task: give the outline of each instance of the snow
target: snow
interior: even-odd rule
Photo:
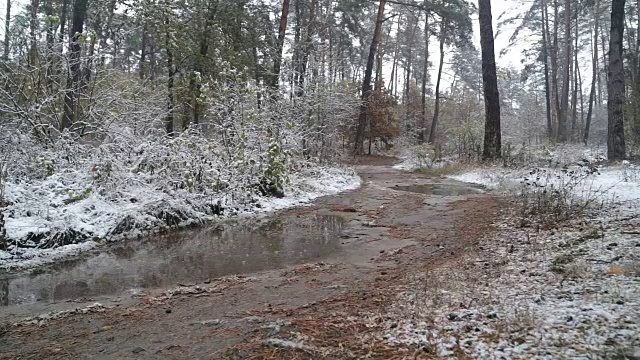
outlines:
[[[612,199],[616,201],[631,201],[640,200],[640,178],[636,173],[640,174],[640,170],[629,165],[617,165],[597,168],[599,173],[585,179],[579,188],[582,193],[595,193],[599,197]],[[508,169],[496,167],[471,169],[462,173],[448,176],[450,178],[459,181],[482,185],[491,189],[512,190],[519,188],[524,180],[528,178],[531,170],[527,169]],[[557,186],[561,185],[556,177],[562,175],[560,169],[541,168],[550,172],[549,178],[542,179],[545,186],[553,184]]]
[[[414,171],[423,168],[428,168],[441,166],[443,165],[435,161],[436,159],[433,146],[426,144],[415,145],[407,146],[406,149],[399,154],[400,162],[392,167],[395,169],[406,171]]]
[[[223,217],[264,213],[302,205],[319,197],[359,188],[361,180],[351,168],[316,167],[290,175],[290,183],[285,188],[285,198],[256,196],[253,203],[248,204],[242,199],[233,199],[230,194],[220,193],[216,200],[182,190],[166,191],[142,184],[122,188],[117,193],[101,194],[93,190],[86,198],[68,202],[74,195],[70,192],[81,193],[92,186],[91,178],[78,173],[51,176],[41,181],[21,182],[11,182],[7,184],[7,198],[11,204],[5,211],[7,237],[10,239],[8,251],[0,251],[0,268],[31,267],[51,262],[95,248],[103,240],[116,240],[126,237],[134,237],[166,227],[153,214],[160,210],[173,211],[180,210],[188,218],[176,225],[181,226],[218,220]],[[70,229],[83,235],[83,241],[54,248],[40,248],[32,241],[27,241],[29,235],[56,232],[62,233]],[[228,209],[236,208],[239,210],[217,216],[204,211],[205,203],[216,203],[219,200]],[[144,226],[121,233],[113,233],[119,223],[128,218],[134,218],[136,223]],[[11,246],[12,242],[21,241],[21,247]]]

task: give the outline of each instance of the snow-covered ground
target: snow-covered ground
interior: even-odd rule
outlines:
[[[587,193],[611,200],[618,201],[631,201],[640,199],[640,168],[625,162],[619,165],[596,168],[598,172],[584,178],[577,187],[583,193]],[[530,180],[534,178],[531,174],[532,169],[506,169],[498,167],[480,168],[449,176],[452,179],[464,182],[482,185],[492,189],[505,190],[513,190],[519,188],[523,181]],[[554,168],[541,168],[546,172],[538,182],[542,185],[549,186],[562,186],[561,178],[565,177],[562,172],[562,167]],[[575,165],[568,170],[577,170],[579,166]]]
[[[640,359],[640,178],[638,169],[625,161],[622,165],[603,167],[583,178],[572,188],[580,196],[598,196],[603,199],[598,209],[545,230],[538,227],[519,227],[518,215],[511,215],[497,225],[497,233],[477,241],[474,251],[453,264],[413,274],[389,311],[382,336],[388,343],[403,346],[411,345],[442,358],[509,359]],[[457,180],[479,184],[515,195],[527,181],[531,184],[540,173],[525,169],[513,170],[497,167],[474,169],[451,177]],[[563,172],[562,167],[546,168],[537,185],[549,188],[561,186],[572,170],[579,171],[572,165]]]
[[[175,227],[184,227],[192,224],[218,220],[224,217],[268,212],[304,204],[316,198],[354,189],[360,186],[360,179],[351,168],[314,167],[291,175],[283,198],[253,195],[249,201],[230,192],[222,192],[216,197],[195,194],[185,189],[168,192],[143,183],[120,188],[115,194],[91,190],[92,180],[89,175],[75,174],[53,175],[39,181],[16,183],[8,182],[6,189],[6,197],[10,204],[5,211],[6,232],[9,239],[9,250],[0,252],[0,267],[29,267],[79,253],[96,247],[100,241],[139,236],[169,227],[163,220],[163,211],[176,219]],[[34,239],[40,234],[53,234],[76,236],[72,244],[51,248],[43,248]],[[215,216],[208,207],[212,204],[221,204],[221,214]],[[11,240],[21,242],[20,247],[12,245]]]

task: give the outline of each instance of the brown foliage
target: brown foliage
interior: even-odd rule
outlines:
[[[388,94],[381,85],[377,85],[376,89],[370,98],[368,112],[369,128],[368,137],[371,139],[379,138],[390,139],[398,136],[400,132],[399,124],[394,112],[395,100],[392,95]]]

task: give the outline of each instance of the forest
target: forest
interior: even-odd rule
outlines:
[[[0,43],[0,358],[407,359],[640,359],[640,166],[640,1],[608,0],[87,0],[0,0]]]
[[[160,225],[173,225],[217,214],[225,208],[250,209],[256,196],[282,195],[291,175],[336,163],[349,154],[369,154],[404,148],[431,160],[475,161],[502,156],[501,144],[511,149],[541,144],[578,143],[607,146],[610,159],[633,156],[640,131],[640,99],[635,95],[640,84],[640,42],[637,4],[614,1],[539,1],[516,3],[513,10],[494,15],[497,35],[508,31],[508,43],[498,56],[520,58],[520,66],[495,67],[494,33],[490,4],[450,1],[296,0],[292,1],[44,0],[6,1],[0,96],[1,125],[0,203],[9,207],[1,226],[3,237],[47,247]],[[109,230],[94,231],[86,221],[74,227],[56,223],[44,203],[70,205],[92,197],[110,203],[136,203],[136,192],[149,190],[162,205],[144,215],[110,214]],[[482,53],[476,44],[473,25],[479,17]],[[105,215],[90,206],[82,210],[89,219]],[[171,205],[177,192],[190,201]],[[16,230],[6,230],[11,222],[18,222]]]

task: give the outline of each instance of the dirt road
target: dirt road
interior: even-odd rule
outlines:
[[[36,319],[30,322],[18,321],[17,317],[34,316],[37,307],[25,307],[0,310],[0,354],[1,359],[295,359],[318,358],[343,359],[368,357],[383,359],[408,356],[421,349],[400,349],[386,345],[378,334],[379,328],[364,325],[363,318],[384,317],[385,308],[394,295],[394,290],[412,274],[448,261],[469,250],[480,235],[491,230],[491,224],[499,211],[499,200],[475,187],[442,178],[434,178],[393,170],[390,158],[368,158],[356,167],[364,181],[361,188],[351,192],[319,199],[310,206],[292,209],[275,214],[271,217],[295,224],[311,217],[336,216],[342,218],[335,251],[322,255],[319,261],[218,279],[176,288],[166,287],[134,294],[117,294],[100,297],[101,306],[85,308],[94,299],[50,304],[46,309],[59,311],[79,306],[85,310],[60,314],[51,319]]]

